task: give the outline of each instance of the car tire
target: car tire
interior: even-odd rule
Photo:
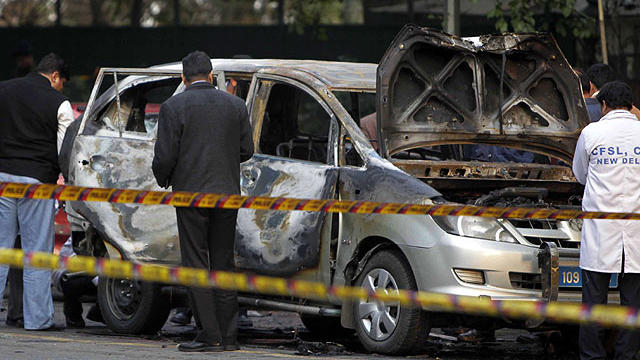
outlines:
[[[170,302],[167,296],[163,295],[158,284],[125,279],[115,279],[100,277],[98,287],[98,300],[105,324],[114,332],[124,334],[155,334],[163,327],[169,315],[170,309]]]
[[[406,354],[420,352],[424,347],[429,332],[428,315],[422,309],[413,307],[401,307],[397,304],[381,304],[372,300],[354,300],[353,310],[354,316],[354,324],[359,340],[368,351],[384,354]],[[417,290],[415,279],[408,263],[399,251],[387,250],[382,250],[372,256],[356,280],[355,286],[362,286],[369,290],[383,288],[381,281],[386,282],[383,287],[390,290],[395,289]]]

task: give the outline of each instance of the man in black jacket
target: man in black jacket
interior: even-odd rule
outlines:
[[[58,164],[58,154],[67,127],[74,118],[70,103],[60,92],[69,76],[67,67],[62,59],[54,54],[49,54],[40,61],[35,72],[21,78],[0,82],[0,181],[30,183],[55,183],[60,172]],[[0,247],[12,248],[19,230],[24,251],[52,252],[53,248],[54,234],[54,200],[15,199],[0,197],[0,228],[2,232],[0,239]],[[24,269],[24,327],[28,330],[40,330],[55,329],[53,319],[54,310],[51,297],[50,280],[50,270]],[[0,269],[0,299],[4,290],[7,274],[7,267],[3,265]]]
[[[172,97],[163,103],[159,113],[158,132],[152,168],[158,184],[163,187],[172,186],[174,191],[190,191],[232,194],[240,194],[240,162],[248,160],[253,153],[251,129],[245,104],[242,100],[214,87],[211,61],[204,52],[194,51],[182,60],[183,70],[182,78],[187,88],[184,92]],[[234,247],[237,210],[186,208],[176,208],[183,266],[227,271],[234,269]],[[235,292],[200,288],[189,288],[192,309],[198,326],[198,333],[193,342],[178,345],[179,351],[217,351],[237,349],[237,330],[238,304]]]

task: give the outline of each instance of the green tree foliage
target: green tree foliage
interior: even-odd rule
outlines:
[[[520,32],[549,31],[565,37],[570,34],[579,39],[589,38],[596,33],[596,23],[594,19],[575,9],[575,0],[496,0],[495,8],[487,14],[488,18],[495,20],[496,29],[501,32],[511,31]]]
[[[54,9],[52,1],[48,0],[0,0],[0,26],[43,26],[52,25],[55,21]]]
[[[302,32],[305,27],[316,28],[320,25],[362,21],[362,0],[4,0],[0,0],[0,26],[49,26],[55,24],[55,5],[60,1],[63,26],[143,26],[147,27],[173,25],[176,23],[176,4],[178,8],[178,22],[183,26],[198,25],[256,24],[271,25],[278,24],[280,20],[278,6],[283,5],[284,21],[292,31]]]
[[[342,23],[343,5],[343,0],[289,0],[285,13],[285,17],[290,29],[300,34],[304,33],[305,28],[310,28],[313,36],[321,40],[328,40],[326,32],[318,26],[328,24],[337,24]]]
[[[323,24],[337,24],[342,22],[343,0],[289,0],[287,6],[285,16],[289,23],[293,24],[298,29],[304,26],[317,26]]]

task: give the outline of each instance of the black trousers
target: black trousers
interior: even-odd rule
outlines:
[[[11,267],[9,270],[7,279],[8,279],[9,290],[7,316],[6,320],[9,322],[14,322],[24,319],[23,314],[23,270],[20,268],[15,268]],[[21,241],[20,236],[17,236],[14,248],[17,249],[21,249]]]
[[[176,208],[178,228],[183,266],[213,270],[230,271],[234,270],[234,251],[237,210],[186,208]],[[195,341],[211,344],[221,343],[231,345],[237,342],[238,305],[236,292],[216,289],[192,287],[189,291],[189,298],[198,329]]]
[[[63,311],[66,319],[71,321],[78,322],[83,321],[83,308],[82,304],[79,300],[80,297],[84,295],[95,295],[97,291],[96,287],[92,282],[92,276],[74,276],[62,281],[62,288],[64,296]]]
[[[591,271],[582,269],[582,302],[585,304],[606,304],[607,300],[608,290],[611,274]],[[581,325],[579,334],[580,360],[605,359],[607,355],[604,345],[604,329],[596,325]],[[619,284],[621,305],[623,305],[640,308],[640,274],[631,273],[619,274]],[[618,360],[627,359],[633,359],[635,355],[640,347],[640,332],[637,330],[631,330],[621,329],[618,334],[615,344],[615,355],[614,359]]]

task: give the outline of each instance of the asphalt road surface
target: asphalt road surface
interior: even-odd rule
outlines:
[[[181,353],[176,349],[177,343],[190,340],[194,330],[193,326],[177,326],[168,322],[157,336],[125,336],[114,334],[102,324],[88,321],[86,329],[69,329],[53,332],[41,332],[27,331],[6,326],[6,299],[0,317],[0,359],[129,359],[134,360],[167,359],[297,359],[320,358],[343,359],[397,359],[402,357],[389,357],[366,353],[360,346],[355,336],[316,335],[308,333],[295,313],[262,311],[258,313],[252,312],[251,317],[254,326],[240,329],[241,351],[217,353]],[[566,348],[567,341],[560,338],[557,332],[530,333],[522,330],[498,330],[495,335],[495,340],[470,342],[460,341],[449,331],[446,336],[441,329],[434,329],[422,354],[406,357],[416,359],[449,359],[453,360],[472,359],[577,359],[576,353]],[[64,325],[64,317],[62,313],[62,303],[55,302],[56,324]]]

